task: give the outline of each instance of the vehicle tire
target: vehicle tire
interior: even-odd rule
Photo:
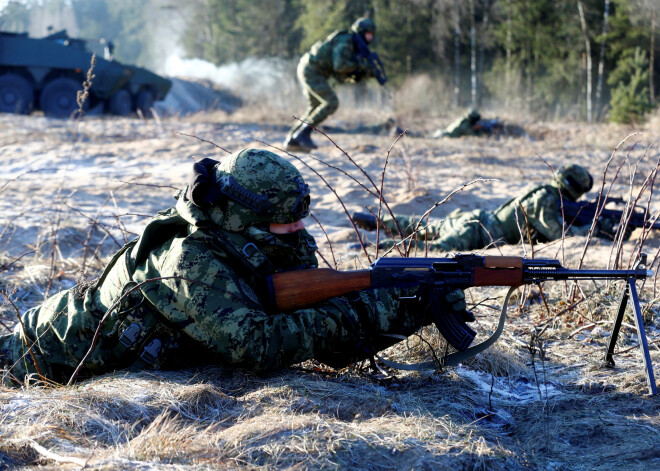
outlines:
[[[131,114],[132,108],[132,99],[129,91],[124,89],[120,89],[113,94],[110,98],[109,103],[109,108],[110,112],[114,115],[121,116],[127,116]]]
[[[136,109],[141,111],[145,117],[151,117],[152,113],[151,109],[153,106],[155,99],[154,93],[148,89],[143,89],[138,92],[136,100]]]
[[[77,103],[77,92],[83,89],[82,85],[69,77],[61,77],[52,80],[45,85],[41,92],[40,101],[40,106],[46,116],[62,118],[67,118],[71,116],[77,111],[79,107]],[[88,107],[88,99],[83,107],[85,111]]]
[[[34,100],[34,92],[32,86],[28,80],[20,75],[13,73],[7,73],[0,76],[0,112],[22,114],[29,114],[33,108]]]

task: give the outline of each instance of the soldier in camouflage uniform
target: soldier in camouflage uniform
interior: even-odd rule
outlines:
[[[119,369],[170,369],[208,363],[263,371],[275,369],[313,358],[335,366],[343,366],[396,342],[390,338],[378,338],[377,333],[410,334],[428,321],[428,303],[421,300],[415,288],[366,290],[292,312],[276,312],[267,306],[265,277],[277,271],[317,267],[315,239],[304,229],[302,219],[309,214],[310,192],[297,168],[269,151],[245,149],[230,156],[220,163],[208,158],[194,165],[194,180],[176,195],[176,206],[161,212],[146,226],[141,236],[118,251],[96,281],[63,291],[25,313],[13,333],[0,338],[0,356],[13,377],[19,381],[38,372],[53,381],[66,381],[91,347],[91,355],[82,363],[81,378]],[[444,309],[466,314],[463,292],[457,289],[445,298]],[[95,332],[99,335],[92,349]],[[414,299],[398,299],[403,295]]]
[[[335,31],[326,38],[315,43],[308,52],[302,56],[297,69],[297,75],[308,103],[308,107],[301,119],[310,124],[296,123],[289,132],[284,143],[285,149],[289,151],[301,151],[306,152],[317,147],[310,138],[312,127],[316,127],[335,111],[339,105],[339,101],[328,81],[332,77],[340,83],[358,82],[373,75],[372,69],[366,61],[358,57],[354,36],[359,34],[368,45],[373,40],[376,29],[375,23],[371,19],[365,18],[360,18],[353,23],[350,31]]]
[[[456,210],[451,213],[443,220],[430,220],[428,225],[423,222],[420,226],[421,230],[416,234],[416,239],[420,245],[427,243],[430,249],[447,252],[454,251],[469,251],[483,248],[502,242],[513,245],[521,240],[521,231],[527,241],[527,226],[533,242],[546,242],[556,240],[562,237],[563,220],[560,205],[560,197],[574,201],[592,188],[593,180],[588,171],[580,165],[572,164],[560,168],[557,172],[557,178],[545,184],[538,186],[524,194],[508,201],[492,212],[479,209],[467,212]],[[370,230],[376,229],[376,218],[370,214],[356,213],[353,218],[358,226]],[[418,221],[416,217],[397,216],[396,220],[404,235],[411,235]],[[397,224],[389,217],[385,217],[382,221],[387,232],[398,236]],[[585,235],[589,227],[572,225],[565,230],[566,235]]]
[[[479,123],[481,116],[476,110],[472,110],[465,112],[465,114],[449,125],[446,129],[441,132],[436,132],[433,137],[451,137],[453,138],[465,136],[479,135],[481,130]]]

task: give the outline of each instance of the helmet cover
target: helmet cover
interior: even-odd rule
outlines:
[[[376,31],[376,27],[375,23],[372,19],[365,17],[361,17],[354,21],[351,27],[351,31],[364,37],[364,33],[370,32],[375,35]]]
[[[557,183],[561,191],[574,201],[592,188],[593,184],[593,179],[589,172],[582,166],[575,164],[561,166],[557,171]]]
[[[269,151],[256,149],[245,149],[233,154],[214,167],[214,178],[218,189],[226,203],[223,213],[222,227],[227,230],[238,232],[252,225],[276,223],[285,224],[296,222],[309,215],[310,197],[309,187],[304,181],[298,169],[285,159]]]

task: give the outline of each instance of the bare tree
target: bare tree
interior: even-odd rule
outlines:
[[[586,97],[587,121],[591,123],[593,119],[592,118],[592,68],[591,47],[590,40],[589,40],[582,1],[578,0],[577,4],[581,25],[583,37],[585,43],[586,57]]]
[[[456,107],[460,107],[460,38],[461,34],[460,23],[460,0],[455,0],[454,3],[454,102]]]
[[[649,69],[649,84],[650,100],[652,105],[656,104],[655,103],[654,78],[654,63],[655,41],[656,16],[657,12],[657,8],[652,8],[651,16],[650,39],[650,46]]]
[[[471,47],[470,50],[471,54],[470,58],[471,70],[471,107],[476,110],[477,106],[477,81],[476,58],[476,30],[475,9],[474,0],[469,0],[470,16],[470,43]]]
[[[606,36],[608,29],[608,20],[609,16],[610,0],[605,0],[604,5],[602,38],[598,70],[596,93],[596,108],[597,116],[600,117],[601,109],[601,99],[604,70],[605,53],[606,49]]]
[[[510,99],[512,85],[511,84],[512,42],[512,31],[511,8],[511,0],[507,0],[506,39],[506,70],[505,74],[506,94],[506,99],[505,104],[508,106]]]

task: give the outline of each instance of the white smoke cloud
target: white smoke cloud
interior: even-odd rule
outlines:
[[[183,58],[179,50],[167,57],[164,67],[164,74],[174,77],[202,79],[208,80],[221,88],[228,90],[247,101],[264,103],[276,107],[291,107],[291,101],[298,102],[302,95],[295,74],[296,62],[279,58],[248,58],[240,62],[217,66],[207,61],[196,58]]]

